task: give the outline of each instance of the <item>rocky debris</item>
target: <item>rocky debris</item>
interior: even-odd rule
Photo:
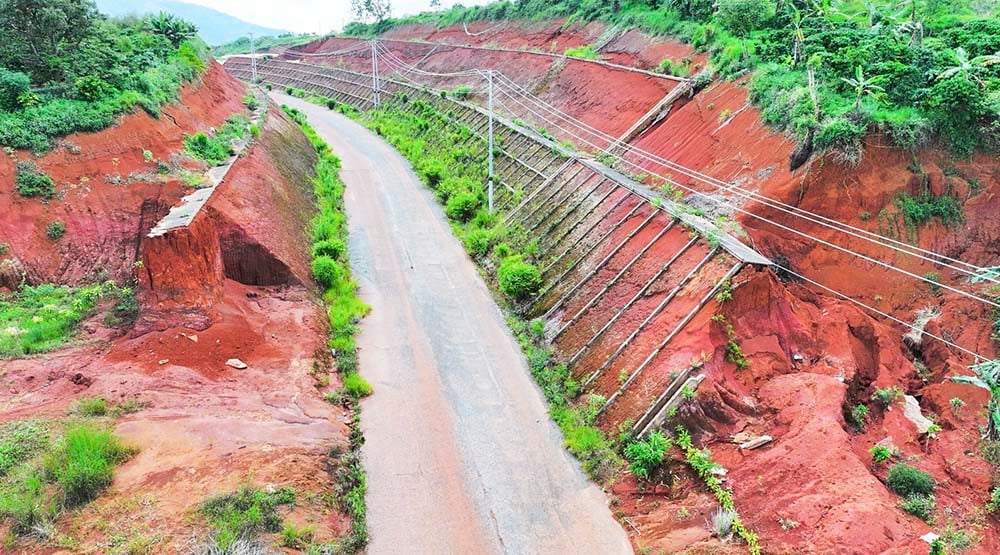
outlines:
[[[905,394],[903,412],[904,416],[916,426],[919,434],[927,433],[930,428],[934,423],[922,415],[921,409],[918,401],[912,396]]]
[[[78,372],[74,374],[71,378],[71,382],[77,385],[88,387],[93,384],[93,379],[82,374]]]
[[[158,364],[161,366],[166,364],[169,363],[169,359],[162,359],[158,361]]]
[[[751,450],[756,449],[772,442],[773,438],[768,435],[763,435],[740,444],[739,447],[742,450]]]
[[[226,361],[226,365],[233,368],[241,370],[248,368],[248,365],[239,359],[237,358],[233,358]]]

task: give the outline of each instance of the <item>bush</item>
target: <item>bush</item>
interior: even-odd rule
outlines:
[[[66,225],[61,221],[57,220],[52,222],[47,226],[46,235],[51,241],[57,241],[65,235],[66,231]]]
[[[990,496],[990,501],[987,503],[986,508],[988,512],[993,513],[1000,511],[1000,485],[992,489]]]
[[[524,261],[521,256],[515,255],[506,257],[502,262],[497,272],[499,287],[502,293],[515,300],[524,300],[534,295],[541,286],[541,275],[537,267]]]
[[[195,158],[209,163],[213,165],[218,165],[227,160],[232,154],[231,147],[214,137],[213,138],[202,132],[186,136],[184,143],[186,150]]]
[[[416,168],[417,172],[427,185],[435,189],[447,175],[447,165],[442,161],[435,158],[430,158],[424,160],[418,164]]]
[[[21,72],[13,71],[0,67],[0,111],[5,111],[10,112],[20,109],[19,98],[30,91],[31,82],[29,76]]]
[[[32,162],[26,161],[19,161],[17,165],[16,188],[20,196],[28,198],[40,197],[46,199],[53,199],[56,195],[56,190],[53,180],[48,176],[40,172]]]
[[[473,192],[469,191],[465,191],[460,193],[451,195],[446,205],[445,211],[448,217],[459,222],[466,222],[473,217],[482,203],[480,196]]]
[[[91,501],[110,485],[112,481],[114,467],[134,455],[134,450],[125,447],[108,431],[89,425],[77,425],[67,429],[65,436],[59,443],[56,449],[46,457],[45,464],[46,474],[62,488],[67,506],[75,506]]]
[[[647,480],[651,477],[653,471],[661,465],[667,451],[671,448],[672,441],[659,432],[652,432],[647,439],[630,443],[626,447],[624,451],[625,457],[629,460],[632,473],[640,479]]]
[[[901,508],[908,513],[917,517],[928,523],[931,519],[935,505],[935,501],[933,496],[925,495],[909,495],[900,504]]]
[[[346,244],[340,239],[332,238],[317,241],[313,244],[312,253],[313,257],[325,256],[337,260],[341,260],[345,257],[347,250]]]
[[[321,255],[314,258],[311,265],[312,272],[317,282],[325,288],[329,288],[345,279],[346,271],[342,265],[328,255]]]
[[[257,110],[260,106],[260,102],[256,95],[249,93],[243,97],[242,100],[243,103],[246,108],[252,111]]]
[[[357,399],[371,395],[373,392],[373,388],[370,383],[357,373],[350,373],[343,377],[343,387],[345,392],[350,396]]]
[[[279,506],[295,504],[296,495],[292,488],[281,488],[271,492],[245,486],[237,491],[209,499],[201,506],[201,511],[216,531],[215,544],[225,551],[238,540],[264,532],[274,533],[282,531],[282,518],[278,511]]]
[[[114,93],[114,88],[100,77],[91,76],[77,78],[74,84],[77,96],[81,99],[90,102],[98,101],[110,96]]]
[[[930,495],[933,493],[935,486],[934,482],[930,475],[904,463],[898,463],[891,468],[888,475],[888,485],[891,491],[903,496],[920,495]]]
[[[495,235],[491,230],[477,227],[470,230],[465,236],[464,243],[467,251],[476,256],[483,256],[487,255],[492,247]]]
[[[870,449],[870,453],[872,456],[875,463],[878,464],[890,459],[894,454],[893,450],[888,447],[880,445],[875,445]]]
[[[876,389],[871,398],[874,401],[884,409],[890,408],[893,403],[902,399],[904,395],[903,390],[897,386],[886,388],[876,388]]]

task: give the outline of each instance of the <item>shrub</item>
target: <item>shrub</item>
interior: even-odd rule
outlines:
[[[335,238],[317,240],[313,245],[312,251],[313,257],[325,256],[337,260],[343,259],[346,254],[347,250],[346,244],[343,240]]]
[[[317,282],[325,288],[329,288],[336,284],[340,283],[345,277],[346,271],[342,265],[329,256],[321,255],[313,259],[311,266],[312,272]]]
[[[434,188],[447,176],[447,166],[443,161],[435,158],[430,158],[424,160],[418,164],[416,168],[417,172],[427,185]]]
[[[213,138],[202,132],[186,136],[184,143],[186,149],[194,158],[216,165],[220,164],[229,158],[232,154],[231,147],[214,137]]]
[[[934,482],[930,475],[904,463],[898,463],[891,468],[888,475],[888,485],[891,491],[903,496],[920,495],[929,495],[933,493],[935,486]]]
[[[888,388],[877,388],[871,398],[884,409],[890,408],[893,403],[902,399],[904,395],[903,390],[897,386],[893,386]]]
[[[640,479],[648,480],[654,470],[662,464],[666,452],[671,448],[672,441],[659,432],[653,432],[644,440],[632,442],[626,446],[624,453],[629,462],[632,473]]]
[[[53,241],[57,241],[65,235],[66,231],[66,226],[62,221],[56,220],[49,224],[46,229],[46,236]]]
[[[115,92],[113,87],[101,78],[96,76],[85,76],[77,79],[74,83],[77,96],[83,100],[90,102],[98,101],[110,96]]]
[[[29,92],[31,83],[29,76],[21,72],[13,71],[0,67],[0,111],[5,111],[9,112],[17,110],[21,107],[18,100],[24,94]]]
[[[737,515],[735,511],[720,507],[712,515],[710,524],[713,534],[719,538],[727,538],[731,535],[733,524]]]
[[[913,196],[903,192],[895,201],[896,205],[901,212],[907,225],[914,228],[925,224],[935,217],[945,225],[953,225],[961,222],[964,218],[962,206],[958,198],[948,195],[935,196],[929,193]]]
[[[990,496],[990,501],[987,503],[986,508],[988,512],[993,513],[1000,511],[1000,485],[992,489]]]
[[[870,449],[870,453],[872,456],[875,463],[878,464],[890,459],[894,454],[893,450],[887,446],[875,445]]]
[[[238,540],[264,532],[275,533],[282,530],[282,519],[277,507],[295,504],[296,494],[292,488],[281,488],[270,492],[245,486],[234,492],[208,499],[201,507],[201,511],[216,531],[215,543],[225,551]]]
[[[74,412],[83,416],[93,417],[104,416],[108,414],[108,408],[106,400],[102,398],[84,398],[79,401]]]
[[[56,195],[56,190],[53,180],[48,176],[40,172],[32,162],[28,161],[19,161],[17,165],[16,188],[20,196],[28,198],[40,197],[46,199],[53,199]]]
[[[132,456],[135,451],[125,447],[108,431],[84,424],[68,428],[64,437],[53,452],[45,458],[45,473],[62,488],[67,506],[75,506],[88,502],[96,497],[111,484],[114,467]]]
[[[926,522],[930,522],[935,505],[935,501],[933,496],[925,495],[910,495],[900,502],[900,506],[904,511],[921,519]]]
[[[357,399],[371,395],[373,392],[373,388],[368,381],[363,378],[361,375],[355,372],[346,375],[343,380],[344,384],[343,387],[345,392],[352,397]]]
[[[478,256],[483,256],[487,255],[492,247],[495,238],[495,234],[491,230],[477,227],[470,230],[466,235],[464,239],[464,244],[468,253]]]
[[[260,106],[260,102],[256,95],[249,93],[242,98],[242,102],[246,108],[252,111],[257,110]]]
[[[850,414],[852,423],[859,429],[863,430],[867,422],[868,408],[862,404],[858,404],[852,409]]]
[[[462,222],[466,222],[473,217],[480,206],[482,202],[479,195],[470,191],[466,191],[452,195],[448,200],[445,211],[449,218]]]
[[[541,275],[537,267],[524,261],[521,256],[515,255],[506,257],[502,262],[497,272],[499,287],[502,293],[515,300],[524,300],[534,295],[541,286]]]

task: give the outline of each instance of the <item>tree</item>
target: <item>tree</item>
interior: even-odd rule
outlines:
[[[391,0],[351,0],[352,12],[357,20],[363,22],[373,21],[376,23],[382,23],[391,13],[392,9],[391,4]]]
[[[871,97],[877,100],[884,94],[884,89],[880,84],[885,80],[884,76],[876,76],[869,78],[865,76],[861,66],[856,66],[855,78],[842,78],[855,92],[855,103],[853,108],[855,113],[860,113],[863,99],[867,96]]]
[[[980,87],[984,86],[984,82],[977,74],[979,69],[1000,63],[1000,52],[990,55],[984,55],[975,57],[970,59],[966,50],[961,47],[957,47],[953,54],[953,61],[955,65],[946,69],[936,76],[938,80],[944,80],[959,76],[976,82]]]
[[[19,72],[10,71],[0,66],[0,111],[14,111],[20,108],[19,99],[22,95],[30,91],[30,80],[28,76]]]
[[[1000,359],[977,364],[971,367],[977,376],[959,376],[951,378],[954,382],[974,385],[990,392],[991,396],[987,408],[987,426],[982,438],[994,441],[1000,440]]]
[[[737,37],[746,38],[754,31],[759,29],[775,16],[776,6],[772,0],[719,0],[717,14],[722,24]]]
[[[182,42],[196,35],[197,31],[197,27],[191,23],[167,13],[162,12],[156,15],[150,16],[146,21],[144,26],[148,32],[161,35],[168,39],[176,49]]]
[[[92,33],[95,26],[101,19],[93,0],[0,0],[0,66],[28,73],[36,84],[60,78],[63,63],[72,56],[81,42]]]

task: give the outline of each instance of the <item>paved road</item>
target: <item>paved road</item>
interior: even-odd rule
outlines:
[[[378,137],[341,115],[275,92],[276,99],[306,112],[312,125],[342,159],[350,232],[350,257],[365,300],[373,307],[358,336],[362,374],[374,384],[375,394],[363,402],[364,463],[368,473],[368,517],[371,554],[461,554],[498,553],[607,554],[632,553],[625,534],[608,509],[604,494],[587,480],[561,444],[561,436],[548,417],[544,399],[533,382],[526,362],[477,270],[453,235],[435,199],[422,185],[405,160]]]

